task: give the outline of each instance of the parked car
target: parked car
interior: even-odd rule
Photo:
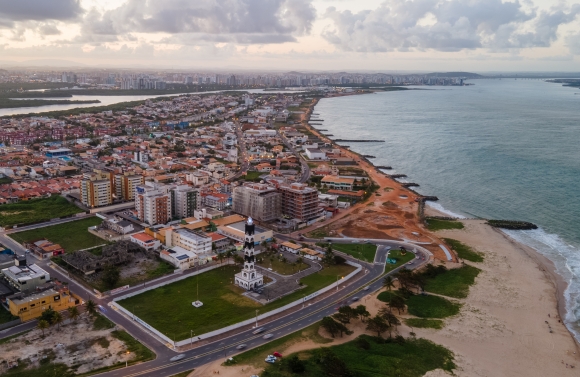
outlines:
[[[273,355],[274,356],[278,358],[282,358],[283,356],[278,352],[274,352]]]
[[[264,329],[265,328],[261,327],[257,329],[252,332],[252,334],[258,334],[264,331]]]
[[[241,344],[237,346],[236,349],[241,350],[246,348],[248,346],[245,344]]]
[[[269,363],[273,363],[272,364],[276,362],[276,357],[272,355],[268,355],[265,360],[265,362]]]
[[[264,334],[263,339],[269,339],[273,337],[273,334],[270,333],[265,335]]]
[[[184,354],[180,354],[175,356],[171,358],[170,357],[170,361],[175,362],[173,361],[178,361],[183,359],[187,356]]]

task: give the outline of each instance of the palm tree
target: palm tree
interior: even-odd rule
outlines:
[[[74,321],[78,318],[80,314],[78,308],[75,306],[71,307],[70,307],[66,310],[68,310],[69,318]]]
[[[39,320],[37,324],[37,327],[42,331],[42,335],[44,338],[44,330],[48,328],[49,328],[50,324],[45,320]]]
[[[55,312],[55,313],[52,320],[54,325],[55,323],[58,327],[58,329],[60,329],[60,325],[63,321],[63,317],[61,313],[59,312]]]
[[[96,314],[97,312],[97,307],[95,302],[90,299],[86,302],[86,303],[85,307],[88,314],[92,316]]]
[[[390,276],[386,276],[383,280],[383,287],[387,288],[389,292],[391,289],[395,287],[394,284],[393,278]]]

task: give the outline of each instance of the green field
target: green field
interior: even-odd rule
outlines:
[[[461,306],[446,299],[438,296],[430,295],[425,296],[423,295],[413,295],[406,300],[407,309],[409,314],[422,318],[444,318],[458,314]]]
[[[372,263],[374,262],[377,246],[373,244],[360,243],[350,244],[339,244],[337,243],[332,245],[333,249],[343,252],[355,258],[368,262]]]
[[[199,275],[199,299],[205,304],[200,308],[194,308],[190,303],[196,300],[196,284],[198,277],[192,277],[119,301],[121,305],[164,334],[171,339],[180,340],[190,338],[190,330],[199,335],[211,331],[254,317],[256,308],[262,313],[278,308],[299,299],[335,282],[342,277],[354,270],[353,266],[345,265],[330,266],[317,273],[304,277],[301,281],[306,287],[265,305],[260,304],[242,295],[243,290],[233,285],[234,274],[240,271],[240,267],[236,266],[226,265]]]
[[[452,220],[446,220],[431,218],[426,218],[427,228],[432,231],[446,230],[453,229],[463,229],[464,225],[460,221]]]
[[[108,242],[88,232],[87,227],[98,225],[103,221],[97,217],[89,217],[89,218],[41,228],[20,232],[9,234],[11,238],[20,243],[24,242],[37,240],[42,238],[46,238],[52,242],[60,244],[64,248],[66,252],[70,252],[100,245]]]
[[[459,258],[467,260],[473,262],[483,262],[484,258],[482,253],[474,251],[471,247],[460,242],[460,241],[448,238],[443,238],[444,241],[458,254]]]
[[[74,205],[70,203],[64,198],[58,195],[54,195],[49,198],[33,199],[0,206],[0,226],[4,227],[16,225],[22,225],[42,222],[47,221],[53,218],[70,216],[83,211]]]
[[[390,376],[419,377],[432,370],[441,369],[451,373],[455,367],[453,353],[447,349],[425,339],[401,338],[397,340],[377,338],[365,335],[361,335],[355,340],[339,345],[326,348],[304,351],[296,354],[304,367],[304,371],[299,374],[291,373],[289,362],[293,355],[286,355],[282,361],[268,365],[261,375],[263,377],[288,377],[300,375],[306,377],[333,376],[346,376],[367,377]],[[333,362],[324,362],[322,355],[326,358],[330,357]]]
[[[427,284],[424,286],[426,291],[446,296],[457,298],[463,298],[467,297],[469,291],[469,287],[474,284],[475,279],[482,270],[465,264],[463,267],[449,270],[432,278],[427,279]]]
[[[271,268],[275,272],[282,275],[291,275],[297,273],[306,269],[311,266],[303,262],[299,264],[293,265],[287,262],[286,263],[280,260],[275,256],[271,259],[267,258],[262,262],[257,264],[265,268]]]
[[[397,264],[391,264],[387,263],[385,267],[385,272],[389,272],[405,263],[406,263],[414,259],[415,255],[411,252],[407,252],[403,255],[400,250],[390,250],[388,256],[390,258],[392,258],[397,260]]]
[[[260,181],[260,176],[265,174],[265,173],[254,171],[248,171],[246,175],[241,177],[245,180],[247,181],[258,182]]]

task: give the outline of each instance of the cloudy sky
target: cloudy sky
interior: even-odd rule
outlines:
[[[25,61],[65,60],[89,66],[127,67],[256,69],[371,70],[560,71],[579,71],[580,51],[580,0],[226,0],[0,0],[0,65]]]

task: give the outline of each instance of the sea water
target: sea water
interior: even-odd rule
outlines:
[[[383,143],[365,143],[343,142],[356,152],[376,156],[372,161],[375,165],[388,165],[394,168],[388,173],[403,173],[408,175],[407,181],[419,183],[418,193],[439,196],[440,202],[429,204],[450,215],[529,221],[538,225],[540,229],[529,231],[505,231],[514,239],[532,247],[554,262],[557,271],[569,284],[565,293],[567,308],[566,323],[580,341],[577,324],[580,316],[580,97],[573,94],[579,90],[539,80],[482,80],[469,81],[476,85],[460,87],[418,87],[408,90],[322,99],[315,108],[316,118],[325,120],[320,128],[340,139],[381,139]]]

